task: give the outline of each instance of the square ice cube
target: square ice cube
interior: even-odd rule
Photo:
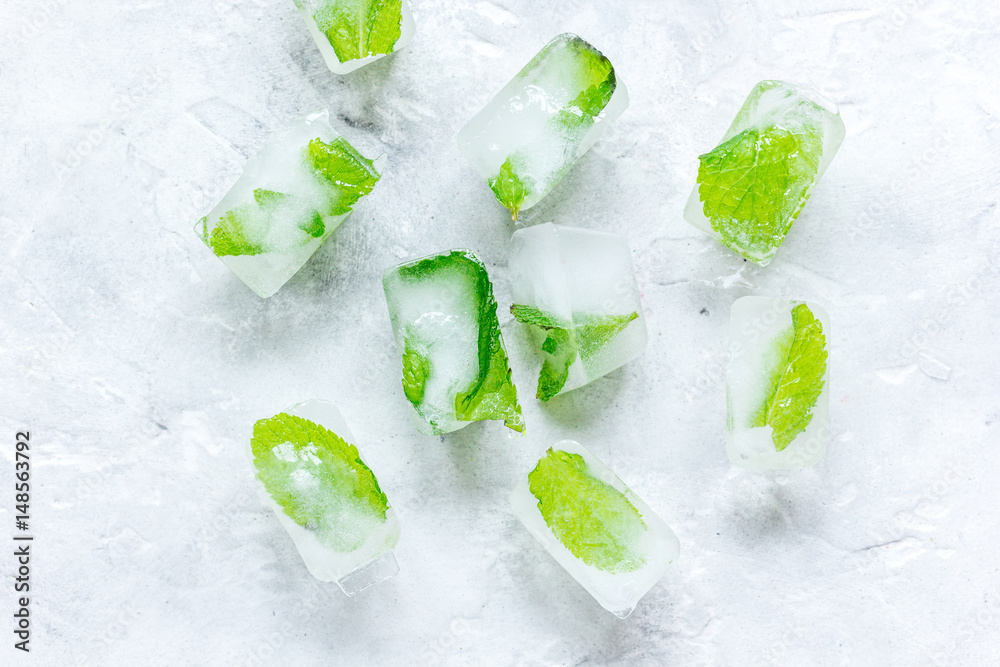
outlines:
[[[576,35],[562,34],[551,40],[458,134],[459,149],[491,187],[498,201],[509,209],[515,221],[519,211],[528,209],[544,197],[629,105],[625,84],[618,80],[610,61],[592,46]]]
[[[762,81],[751,92],[718,146],[700,157],[697,183],[688,201],[684,215],[688,222],[738,253],[762,266],[769,263],[837,151],[845,135],[845,128],[835,104],[808,88],[777,81]]]
[[[248,455],[263,497],[292,538],[310,573],[319,580],[336,582],[346,594],[351,595],[398,572],[393,550],[399,539],[400,529],[398,521],[374,474],[362,459],[354,443],[354,437],[336,406],[326,401],[309,400],[256,423],[248,448]]]
[[[415,32],[415,25],[407,0],[293,0],[298,8],[329,69],[337,74],[345,74],[393,53],[409,44]]]
[[[357,202],[370,192],[380,177],[380,166],[360,154],[329,125],[327,110],[298,118],[273,136],[247,162],[241,177],[209,214],[198,222],[194,230],[207,246],[246,284],[261,297],[269,297],[294,275],[352,211]]]
[[[523,432],[524,425],[496,312],[497,306],[488,274],[482,262],[470,250],[452,250],[415,260],[387,269],[383,277],[383,285],[397,348],[401,356],[403,390],[411,408],[411,416],[418,430],[425,434],[441,434],[457,430],[472,421],[501,420],[514,431]]]
[[[727,451],[732,464],[754,470],[808,467],[819,461],[825,453],[829,434],[828,415],[829,396],[827,335],[829,318],[825,310],[817,304],[780,298],[758,297],[742,297],[731,308],[729,359],[727,369]]]
[[[513,234],[509,268],[514,304],[510,310],[530,331],[543,364],[536,397],[545,400],[593,381],[641,355],[647,343],[647,332],[627,239],[615,234],[581,229],[548,223],[519,230]]]
[[[537,465],[513,490],[510,501],[514,514],[559,564],[605,608],[621,618],[627,617],[645,594],[663,575],[679,553],[679,542],[672,530],[606,466],[586,448],[574,441],[564,440],[550,448]]]

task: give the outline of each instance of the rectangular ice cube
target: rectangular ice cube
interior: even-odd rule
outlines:
[[[586,384],[638,357],[646,347],[647,333],[627,240],[618,235],[546,223],[516,231],[513,235],[509,266],[514,304],[510,309],[518,320],[528,326],[543,363],[536,396],[543,401]]]
[[[732,464],[754,470],[812,466],[821,459],[826,449],[829,432],[828,421],[829,398],[827,332],[829,319],[825,310],[817,304],[780,298],[758,297],[742,297],[731,308],[729,359],[727,369],[727,451]]]
[[[415,25],[407,0],[293,0],[298,8],[329,69],[338,74],[346,74],[398,50],[410,43],[415,31]]]
[[[588,43],[573,34],[562,34],[552,40],[459,132],[458,141],[460,150],[493,190],[498,201],[510,210],[515,221],[519,211],[530,208],[546,195],[628,106],[628,95],[624,83],[618,80],[610,61]]]
[[[688,222],[738,253],[762,266],[769,263],[837,151],[846,133],[836,105],[811,89],[777,81],[761,81],[751,92],[718,146],[700,157],[697,183],[688,201],[684,215]]]
[[[374,474],[361,458],[351,433],[338,409],[332,403],[310,399],[276,415],[256,422],[248,449],[248,454],[264,498],[292,538],[310,573],[321,581],[335,581],[349,596],[398,572],[393,550],[399,539],[400,529],[398,521]]]
[[[411,406],[411,416],[421,434],[441,434],[456,430],[472,421],[501,420],[514,431],[523,432],[524,425],[497,316],[491,281],[483,264],[470,250],[453,250],[408,262],[388,269],[383,275],[383,284],[396,344],[401,357],[404,394]]]
[[[679,553],[679,542],[672,530],[606,466],[586,448],[574,441],[563,440],[548,450],[535,467],[513,490],[510,501],[514,514],[559,564],[605,608],[621,618],[628,616],[642,597],[663,575]]]
[[[329,125],[327,111],[323,110],[297,119],[271,137],[247,163],[241,176],[215,208],[197,224],[196,231],[205,243],[237,276],[260,296],[269,297],[291,278],[352,211],[357,202],[370,192],[381,176],[378,166],[358,152]]]

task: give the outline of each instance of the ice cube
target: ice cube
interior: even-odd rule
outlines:
[[[291,278],[352,211],[357,202],[370,192],[380,177],[380,166],[360,154],[329,125],[327,110],[298,118],[273,136],[247,162],[241,177],[214,209],[196,225],[196,232],[213,252],[245,283],[260,296],[269,297]]]
[[[543,364],[536,396],[543,401],[586,384],[638,357],[646,347],[647,332],[627,241],[619,235],[546,223],[519,230],[513,234],[509,267],[514,303],[510,310],[530,331]]]
[[[845,129],[836,105],[810,89],[778,81],[762,81],[750,93],[719,145],[700,157],[697,183],[688,201],[684,215],[688,222],[738,253],[762,266],[770,262],[812,191],[834,157],[845,135]]]
[[[519,211],[528,209],[544,197],[629,105],[625,84],[618,80],[610,61],[588,43],[573,34],[561,34],[551,41],[459,132],[458,141],[460,150],[493,190],[499,202],[510,209],[515,220]]]
[[[513,490],[510,501],[514,514],[559,564],[605,608],[621,618],[628,616],[642,597],[663,575],[679,553],[679,542],[672,530],[606,466],[587,449],[575,441],[563,440],[550,448],[537,465]]]
[[[470,250],[453,250],[408,262],[385,270],[383,284],[396,344],[401,357],[404,394],[411,406],[411,416],[421,434],[440,434],[457,430],[472,421],[502,419],[509,428],[522,433],[524,426],[498,321],[491,282],[483,263]]]
[[[298,8],[329,69],[338,74],[345,74],[395,52],[409,44],[415,32],[415,25],[407,0],[293,0]]]
[[[354,443],[354,438],[336,406],[326,401],[309,400],[256,423],[248,449],[248,454],[261,490],[261,494],[292,538],[310,573],[321,581],[335,581],[349,596],[398,572],[393,550],[399,539],[400,529],[396,516],[372,471],[363,461]]]
[[[742,297],[731,308],[729,359],[727,369],[727,450],[731,463],[753,470],[808,467],[819,461],[825,453],[829,434],[828,417],[829,400],[827,331],[829,318],[825,310],[817,304],[780,298],[760,297]]]

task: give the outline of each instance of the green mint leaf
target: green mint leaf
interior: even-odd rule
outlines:
[[[510,210],[512,215],[512,220],[516,221],[522,204],[534,185],[534,181],[526,175],[522,176],[519,172],[524,170],[524,160],[516,154],[511,154],[506,158],[499,171],[497,177],[488,180],[488,185],[493,191],[498,202]]]
[[[537,505],[546,524],[558,540],[575,556],[588,565],[615,574],[635,571],[646,562],[639,543],[647,529],[638,511],[621,491],[591,475],[586,462],[580,455],[550,448],[528,477],[530,491],[538,501]]]
[[[580,350],[580,354],[583,359],[589,359],[621,332],[634,320],[639,316],[637,312],[633,312],[626,315],[602,316],[590,316],[583,320],[583,325],[576,328],[576,335]]]
[[[366,158],[359,153],[343,138],[338,138],[329,143],[325,143],[318,138],[311,140],[305,151],[307,163],[321,181],[328,185],[333,193],[330,208],[326,215],[343,215],[352,211],[355,204],[364,196],[370,193],[381,177],[374,166],[374,161]]]
[[[555,329],[560,328],[565,329],[569,328],[570,324],[553,315],[544,312],[535,307],[526,305],[517,304],[513,304],[510,309],[513,316],[520,322],[524,324],[537,326],[544,329]]]
[[[288,197],[287,194],[260,188],[253,190],[254,201],[261,207],[266,207],[274,205],[278,205],[286,201]]]
[[[425,391],[425,385],[431,370],[430,360],[425,354],[418,350],[416,345],[411,344],[411,340],[407,337],[402,358],[402,382],[405,396],[416,409],[422,401]]]
[[[422,279],[442,270],[455,270],[463,272],[472,283],[477,305],[478,335],[477,350],[478,362],[478,375],[468,389],[457,393],[455,404],[456,419],[461,421],[502,420],[508,428],[523,433],[524,423],[521,406],[517,402],[516,388],[513,382],[496,312],[497,306],[487,271],[480,260],[467,251],[456,250],[449,253],[437,255],[399,268],[398,273],[401,278],[411,280]]]
[[[750,128],[738,134],[699,158],[698,187],[704,213],[720,236],[724,244],[755,262],[767,262],[780,244],[804,205],[810,188],[818,172],[818,166],[822,151],[822,140],[813,129],[806,128],[796,132],[777,126],[761,130]]]
[[[260,420],[254,425],[251,448],[258,477],[271,497],[297,524],[316,533],[318,539],[331,548],[343,552],[353,551],[364,542],[373,523],[384,522],[389,504],[373,473],[361,459],[356,447],[323,426],[303,418],[285,413],[273,417]]]
[[[568,42],[568,48],[574,54],[578,69],[575,79],[585,87],[568,105],[555,116],[554,121],[570,130],[583,130],[589,128],[604,109],[614,94],[617,84],[614,68],[605,56],[583,40],[577,37]]]
[[[313,16],[318,28],[327,38],[341,63],[371,56],[391,53],[401,34],[402,12],[402,0],[327,0]]]
[[[230,210],[220,216],[219,222],[212,231],[209,238],[209,244],[216,255],[220,257],[226,256],[257,255],[265,252],[261,245],[250,241],[246,235],[246,228],[249,217],[254,214],[254,207],[250,205],[243,205]]]
[[[768,392],[763,404],[751,419],[750,427],[772,426],[772,441],[777,451],[782,451],[811,423],[813,410],[823,389],[828,356],[822,324],[805,303],[800,303],[791,310],[793,323],[791,329],[779,343],[784,359],[769,382]]]
[[[518,321],[526,325],[538,327],[546,331],[547,335],[542,344],[542,350],[545,354],[535,397],[545,402],[557,395],[565,385],[569,374],[569,369],[577,357],[576,341],[568,323],[564,322],[557,317],[531,306],[517,304],[513,304],[510,311]]]

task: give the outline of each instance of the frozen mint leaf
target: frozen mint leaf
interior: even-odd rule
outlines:
[[[316,176],[330,187],[332,199],[326,215],[343,215],[352,211],[354,205],[364,196],[370,193],[381,177],[374,166],[374,161],[366,158],[359,153],[343,138],[338,138],[327,144],[318,138],[310,141],[306,150],[306,159]]]
[[[250,218],[254,213],[254,207],[250,205],[243,205],[230,210],[221,216],[218,223],[212,231],[209,238],[209,244],[216,255],[220,257],[227,256],[252,255],[262,254],[264,250],[260,244],[254,243],[247,238],[246,229]]]
[[[575,79],[583,89],[567,106],[556,115],[555,121],[567,129],[576,130],[589,128],[604,109],[614,94],[617,84],[615,73],[610,61],[590,45],[581,39],[575,38],[567,44],[574,55],[577,67]]]
[[[314,16],[318,28],[327,38],[341,63],[371,56],[391,53],[401,34],[402,10],[402,0],[329,0],[323,2]]]
[[[456,396],[456,413],[459,420],[470,421],[488,419],[503,419],[507,427],[518,432],[524,432],[524,422],[521,408],[517,401],[516,388],[513,382],[496,312],[497,306],[493,293],[492,285],[485,267],[479,260],[457,250],[449,255],[465,265],[474,275],[478,312],[478,348],[479,370],[478,377],[470,388]]]
[[[415,408],[423,401],[426,381],[431,371],[430,361],[427,355],[418,350],[416,345],[407,338],[402,358],[402,382],[405,396]]]
[[[822,324],[805,303],[800,303],[791,310],[793,324],[790,332],[778,342],[785,357],[769,383],[768,392],[763,404],[751,419],[750,427],[772,426],[772,439],[777,451],[782,451],[802,432],[807,428],[812,419],[812,411],[823,389],[828,356]]]
[[[762,130],[751,128],[738,134],[699,158],[698,189],[704,213],[727,246],[755,261],[768,260],[784,238],[808,197],[808,191],[816,176],[822,151],[822,138],[809,128],[794,132],[782,127],[773,126]]]
[[[511,306],[511,312],[518,321],[524,324],[538,327],[546,331],[547,335],[542,344],[542,349],[545,354],[535,397],[545,402],[557,395],[565,385],[569,374],[569,369],[577,357],[576,342],[572,333],[569,329],[570,325],[557,317],[531,306],[516,304]]]
[[[516,154],[510,154],[501,166],[497,177],[488,180],[488,184],[495,194],[497,201],[510,210],[513,218],[516,222],[521,206],[535,183],[529,176],[520,174],[524,169],[524,161]]]
[[[588,565],[610,573],[616,574],[634,571],[646,562],[640,546],[646,527],[638,511],[621,491],[591,475],[586,462],[580,455],[550,448],[528,477],[530,491],[538,501],[537,505],[546,524],[558,540],[575,556]]]
[[[468,251],[456,250],[449,253],[433,256],[399,268],[398,275],[405,280],[420,280],[441,271],[454,271],[460,274],[459,280],[469,283],[476,303],[478,334],[477,348],[478,370],[476,378],[468,388],[455,394],[455,419],[460,421],[503,420],[507,427],[518,432],[524,432],[524,422],[521,408],[517,401],[516,388],[513,382],[496,312],[497,306],[487,271],[482,262]]]
[[[513,304],[510,309],[513,316],[521,323],[540,327],[546,329],[561,328],[565,329],[569,327],[569,323],[563,321],[557,317],[532,306],[517,304]]]
[[[634,320],[638,318],[638,312],[633,312],[626,315],[600,316],[589,316],[583,319],[583,324],[576,329],[576,336],[580,350],[580,354],[583,359],[589,359],[621,332]]]
[[[254,199],[258,206],[264,207],[281,204],[287,200],[288,196],[287,194],[260,188],[253,190]]]
[[[300,526],[315,532],[320,541],[338,551],[347,552],[354,550],[364,542],[368,534],[367,527],[374,522],[385,522],[389,504],[373,473],[361,459],[356,447],[321,425],[294,415],[281,413],[273,417],[260,420],[254,425],[251,448],[258,477],[273,500]]]

